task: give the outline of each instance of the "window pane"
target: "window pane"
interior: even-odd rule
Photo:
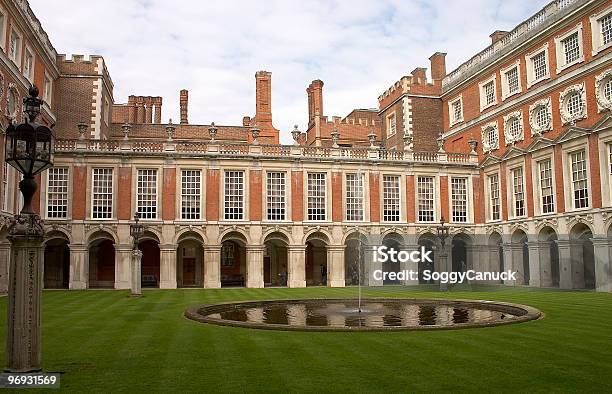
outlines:
[[[495,175],[490,176],[489,181],[490,190],[489,191],[490,196],[491,212],[491,220],[500,220],[500,202],[499,181],[499,177],[496,173]]]
[[[201,171],[197,170],[183,170],[181,178],[181,219],[196,220],[201,218],[201,207],[200,203],[201,199]]]
[[[242,220],[244,217],[244,171],[225,171],[225,179],[224,216],[226,220]]]
[[[422,222],[434,222],[434,177],[425,177],[419,176],[417,179],[418,210],[418,220]]]
[[[346,184],[347,188],[346,193],[346,220],[351,221],[360,221],[364,220],[364,216],[363,203],[364,199],[363,180],[363,174],[346,174]]]
[[[517,168],[512,171],[513,179],[514,206],[514,212],[515,216],[524,216],[525,214],[524,194],[523,183],[523,172],[522,168]]]
[[[97,169],[93,169],[93,177],[92,181],[93,185],[92,208],[92,218],[97,219],[110,219],[112,216],[113,190],[113,170],[108,168],[99,168]]]
[[[574,208],[581,208],[588,207],[589,203],[588,198],[588,187],[586,163],[585,155],[585,151],[581,151],[570,154],[570,158],[572,175],[572,182],[574,198]]]
[[[47,218],[67,218],[68,202],[68,168],[54,167],[48,170],[47,199]]]
[[[326,173],[309,173],[307,176],[307,202],[308,220],[315,221],[326,221]]]
[[[554,212],[554,198],[552,178],[552,169],[550,160],[544,160],[539,163],[540,182],[542,201],[542,213],[549,213]]]
[[[267,175],[267,219],[272,221],[285,220],[286,210],[286,204],[285,191],[286,189],[285,172],[269,172]]]
[[[533,71],[535,80],[543,79],[547,74],[546,53],[547,52],[543,51],[533,57],[532,58]]]
[[[155,219],[157,216],[157,170],[149,169],[145,170],[138,170],[137,175],[137,211],[142,219]]]
[[[580,56],[579,40],[578,36],[578,32],[577,32],[562,40],[562,42],[565,58],[565,64],[569,64],[577,60]]]
[[[451,178],[451,195],[452,217],[452,222],[467,222],[467,178]]]
[[[508,87],[508,93],[510,94],[518,91],[519,90],[518,69],[519,68],[515,67],[514,68],[506,72],[507,83]]]
[[[400,176],[383,176],[383,220],[395,222],[400,221]]]

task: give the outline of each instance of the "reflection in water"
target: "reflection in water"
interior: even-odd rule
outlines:
[[[517,316],[507,313],[476,306],[450,305],[415,302],[411,303],[376,301],[362,303],[362,312],[358,313],[357,304],[349,301],[292,301],[285,303],[271,303],[264,306],[252,305],[235,305],[227,310],[210,314],[209,317],[232,321],[295,326],[328,327],[407,327],[439,325],[437,326],[447,326],[468,323],[481,323],[515,319]]]

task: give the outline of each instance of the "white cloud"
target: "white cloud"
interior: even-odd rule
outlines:
[[[108,0],[94,3],[74,0],[30,0],[31,6],[59,53],[98,54],[105,58],[115,86],[115,102],[125,102],[130,94],[164,96],[163,119],[178,119],[179,90],[186,87],[190,95],[189,118],[191,123],[241,124],[243,115],[254,116],[254,74],[259,69],[273,72],[273,118],[284,142],[290,142],[290,131],[296,122],[304,131],[307,120],[306,86],[315,78],[325,81],[324,114],[344,116],[352,109],[377,107],[377,97],[392,83],[418,66],[428,67],[428,57],[436,51],[447,52],[447,70],[451,70],[488,45],[491,31],[510,29],[545,5],[547,0],[496,0],[442,0],[420,1],[391,0],[297,1],[239,1]]]

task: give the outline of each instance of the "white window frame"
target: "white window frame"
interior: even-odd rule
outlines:
[[[366,202],[368,199],[367,192],[369,188],[366,183],[368,178],[366,173],[362,171],[363,172],[349,172],[344,174],[344,199],[343,203],[344,207],[344,219],[348,222],[363,222],[367,220],[367,213],[368,211]],[[361,175],[361,191],[357,190],[357,194],[353,196],[349,194],[349,183],[354,181],[349,181],[349,176],[355,176],[355,182],[359,184],[359,179],[358,175]],[[353,216],[349,215],[350,211],[355,211],[355,213],[360,206],[361,212],[361,216]],[[352,205],[356,208],[352,209],[351,205]]]
[[[531,52],[525,55],[525,59],[527,79],[527,89],[534,85],[542,81],[546,80],[550,78],[550,63],[548,47],[548,42],[542,46]],[[546,74],[542,77],[538,79],[535,79],[535,73],[533,67],[533,58],[540,54],[540,53],[544,52],[544,57],[546,60]]]
[[[246,220],[247,216],[247,209],[246,207],[248,199],[247,198],[247,187],[248,181],[247,172],[242,169],[224,169],[223,174],[223,184],[222,203],[223,211],[222,216],[224,221],[242,221]],[[233,213],[227,211],[228,208],[227,203],[227,188],[226,186],[228,178],[228,173],[242,173],[242,193],[239,200],[240,204],[241,211]],[[234,214],[240,217],[228,217]]]
[[[585,57],[584,54],[583,35],[583,31],[582,22],[580,22],[571,30],[567,32],[562,35],[555,37],[556,57],[556,72],[557,74],[567,68],[580,63],[584,62]],[[565,48],[562,42],[569,37],[577,33],[579,54],[578,58],[569,63],[564,62],[566,59]]]
[[[287,221],[289,216],[288,189],[288,175],[286,171],[276,170],[268,170],[265,175],[265,196],[263,196],[265,203],[265,220],[272,222]],[[271,174],[282,174],[282,189],[277,189],[281,191],[281,195],[275,197],[280,200],[277,202],[271,201],[272,197],[269,192],[271,187]],[[280,205],[277,209],[282,210],[275,214],[283,217],[278,218],[274,218],[275,213],[271,215],[271,210],[274,204]]]
[[[448,102],[449,120],[449,127],[451,127],[455,125],[464,121],[463,110],[463,106],[462,95],[460,95],[455,98],[451,100]],[[461,109],[459,118],[455,118],[455,104],[459,104]]]
[[[500,172],[496,169],[495,171],[487,173],[485,178],[486,182],[485,186],[486,202],[485,206],[486,208],[486,222],[500,222],[503,216],[503,207],[501,195],[501,183]],[[491,178],[495,176],[497,177],[497,194],[499,214],[499,218],[493,218],[493,191],[491,188]]]
[[[438,221],[438,206],[437,191],[438,177],[433,174],[415,174],[414,178],[415,186],[415,207],[416,221],[419,223],[430,223]],[[419,178],[432,178],[432,195],[431,202],[432,206],[433,216],[432,220],[421,220],[421,194],[419,191]]]
[[[397,120],[396,111],[393,111],[393,112],[387,115],[387,138],[391,137],[397,133]],[[393,119],[393,132],[391,126],[391,122]]]
[[[2,168],[3,173],[2,202],[1,210],[4,212],[11,212],[11,198],[9,192],[9,185],[12,185],[12,167],[7,162],[3,161],[3,170]]]
[[[505,68],[500,70],[501,81],[502,95],[502,101],[506,100],[506,99],[522,92],[521,75],[520,63],[520,59],[517,59],[515,62]],[[509,92],[509,84],[507,80],[507,75],[512,69],[516,69],[517,73],[518,90],[514,92]]]
[[[590,16],[590,20],[592,43],[592,55],[595,56],[600,52],[612,46],[612,41],[608,42],[607,44],[603,44],[603,36],[601,27],[601,20],[606,17],[612,15],[612,6],[610,6],[600,12],[600,13]]]
[[[578,121],[586,118],[588,113],[587,108],[587,100],[586,96],[585,81],[577,84],[569,86],[560,93],[559,99],[561,120],[563,125]],[[575,114],[571,114],[568,110],[567,107],[569,100],[574,94],[578,94],[580,98],[582,104],[581,111]]]
[[[328,221],[331,216],[329,215],[330,210],[328,194],[328,190],[330,190],[329,182],[331,182],[331,176],[329,172],[325,171],[320,171],[312,170],[304,173],[304,183],[306,192],[304,194],[305,221],[310,222],[324,222]],[[309,180],[309,175],[317,175],[315,174],[323,175],[323,202],[322,206],[324,211],[322,220],[318,218],[314,219],[310,219],[309,205],[310,191],[308,180]],[[313,196],[312,199],[320,199],[320,196]],[[313,213],[313,217],[314,215],[318,216],[318,214]],[[317,209],[314,206],[313,209]]]
[[[8,14],[4,8],[0,5],[0,14],[1,18],[0,25],[0,48],[1,48],[6,51],[6,34],[8,22]]]
[[[181,220],[192,221],[203,221],[203,203],[204,177],[203,173],[200,169],[190,168],[180,168],[180,178],[178,186],[181,194],[179,210],[177,217]],[[193,202],[200,207],[197,212],[185,212],[183,208],[187,208],[186,203],[186,197],[194,197]],[[195,194],[190,193],[184,194],[185,190],[196,189],[193,187],[183,187],[187,184],[195,184],[196,174],[198,174],[199,178],[199,188]],[[190,175],[195,181],[185,183],[185,173],[192,173],[195,175]],[[189,215],[198,216],[194,218],[188,218],[184,216],[191,216]]]
[[[570,206],[572,211],[589,209],[592,205],[593,193],[592,195],[590,184],[590,173],[589,158],[587,150],[585,146],[584,148],[572,150],[568,152],[565,157],[567,158],[567,164],[569,175],[568,182],[569,180],[569,189]],[[578,182],[574,180],[573,173],[573,167],[572,156],[581,152],[583,152],[584,158],[585,168],[584,170],[586,174],[584,181],[586,185],[586,206],[582,207],[576,207],[575,191],[575,183]]]
[[[380,190],[382,190],[382,198],[381,221],[388,223],[396,223],[402,221],[402,176],[398,174],[383,174],[381,178],[382,186]],[[386,186],[391,182],[385,182],[386,178],[397,178],[397,195],[396,199],[395,196],[387,198],[388,194],[387,191],[392,188]],[[395,204],[395,199],[397,204],[397,219],[390,220],[391,215],[385,215],[385,212],[389,210],[388,207]]]
[[[71,195],[70,178],[71,172],[68,166],[56,166],[49,168],[46,172],[46,186],[44,192],[44,212],[45,218],[52,220],[65,220],[70,217],[71,199]],[[65,197],[60,200],[65,201],[65,207],[66,211],[64,216],[53,216],[49,215],[50,200],[51,192],[51,178],[52,172],[56,171],[61,170],[65,172],[65,183],[65,192],[54,191],[54,194],[59,195],[65,193]]]
[[[140,215],[140,220],[157,220],[160,215],[160,206],[161,208],[160,199],[160,178],[159,174],[160,172],[157,168],[145,167],[140,168],[136,168],[135,175],[135,186],[133,190],[135,190],[135,204],[136,210]],[[142,194],[139,192],[140,188],[140,176],[142,171],[143,175],[145,171],[150,173],[146,176],[154,175],[154,199],[141,200]],[[150,215],[144,215],[140,208],[147,208],[147,205],[141,205],[141,203],[154,203],[155,214],[151,217],[146,217]],[[153,207],[151,204],[149,207]],[[149,195],[148,193],[144,195]]]
[[[114,167],[97,166],[91,168],[91,187],[90,216],[92,220],[111,220],[114,218],[115,210],[115,198],[114,196],[116,176],[116,171]],[[94,175],[97,170],[106,170],[110,171],[111,178],[110,182],[111,188],[110,192],[110,213],[109,217],[94,217],[95,194],[95,182]],[[109,194],[109,193],[100,193],[103,194]]]
[[[50,75],[46,72],[45,71],[43,82],[43,99],[50,108],[52,104],[53,86],[53,80]],[[49,86],[48,92],[47,90],[47,86]]]
[[[522,110],[518,110],[508,114],[503,117],[504,137],[506,142],[506,146],[514,144],[524,140],[524,132],[523,115]],[[509,126],[514,120],[518,120],[519,130],[518,136],[512,134]]]
[[[506,192],[508,207],[507,211],[509,219],[522,218],[527,217],[527,201],[526,180],[526,176],[524,164],[524,160],[521,159],[520,163],[507,167],[506,172]],[[523,214],[517,214],[517,202],[515,178],[514,176],[517,169],[521,171],[522,180],[521,188],[523,207]],[[502,203],[501,194],[500,196],[500,204]],[[501,181],[499,186],[501,187]]]
[[[449,192],[449,201],[450,215],[449,222],[454,223],[464,224],[472,222],[470,206],[471,207],[470,178],[467,176],[449,176],[448,179],[449,184],[448,188]],[[461,180],[465,181],[465,221],[459,221],[455,220],[454,210],[455,196],[453,188],[453,180]]]
[[[483,152],[486,153],[495,150],[499,149],[500,144],[500,140],[498,124],[497,120],[496,120],[481,126],[481,143],[483,148]],[[496,139],[493,143],[489,143],[489,138],[488,140],[489,133],[495,133]]]
[[[497,97],[496,74],[493,74],[487,79],[479,83],[480,101],[480,110],[481,112],[486,109],[495,106],[498,102]],[[486,103],[486,95],[485,86],[490,83],[492,83],[493,89],[493,94],[494,98],[491,103]]]
[[[541,99],[533,103],[529,107],[529,123],[531,130],[531,135],[533,136],[542,134],[553,129],[553,122],[551,100],[550,96],[544,99]],[[548,122],[542,126],[538,125],[537,120],[537,113],[542,107],[546,110],[548,117]]]
[[[17,68],[21,69],[23,49],[23,38],[22,34],[18,32],[14,25],[11,25],[9,32],[9,41],[7,51],[7,56],[16,64]],[[13,32],[19,38],[18,43],[16,50],[16,59],[11,54],[11,45],[10,43]]]
[[[598,114],[605,111],[612,110],[612,98],[607,98],[604,91],[605,87],[608,83],[612,83],[612,68],[606,70],[600,74],[596,76],[595,81],[595,93],[597,104],[598,110]]]
[[[551,151],[550,154],[533,158],[533,164],[532,178],[533,182],[532,189],[533,195],[536,196],[534,205],[535,211],[535,215],[552,215],[556,213],[558,201],[557,201],[554,158]],[[543,197],[544,199],[542,184],[542,175],[541,164],[547,160],[550,164],[550,178],[552,193],[552,211],[548,212],[544,212],[544,206]]]
[[[32,50],[30,46],[26,45],[24,50],[23,59],[23,66],[22,73],[23,75],[29,82],[33,83],[34,80],[35,66],[36,59],[34,51]],[[30,54],[32,59],[31,70],[30,68],[29,73],[26,73],[26,69],[27,59],[28,54]]]

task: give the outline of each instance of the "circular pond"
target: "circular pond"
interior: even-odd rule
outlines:
[[[538,309],[523,305],[488,301],[425,299],[383,299],[370,298],[361,300],[361,311],[357,299],[317,299],[258,301],[204,305],[188,309],[184,315],[190,319],[205,323],[263,329],[284,330],[344,331],[454,329],[461,328],[483,327],[523,322],[540,318],[542,314]]]

